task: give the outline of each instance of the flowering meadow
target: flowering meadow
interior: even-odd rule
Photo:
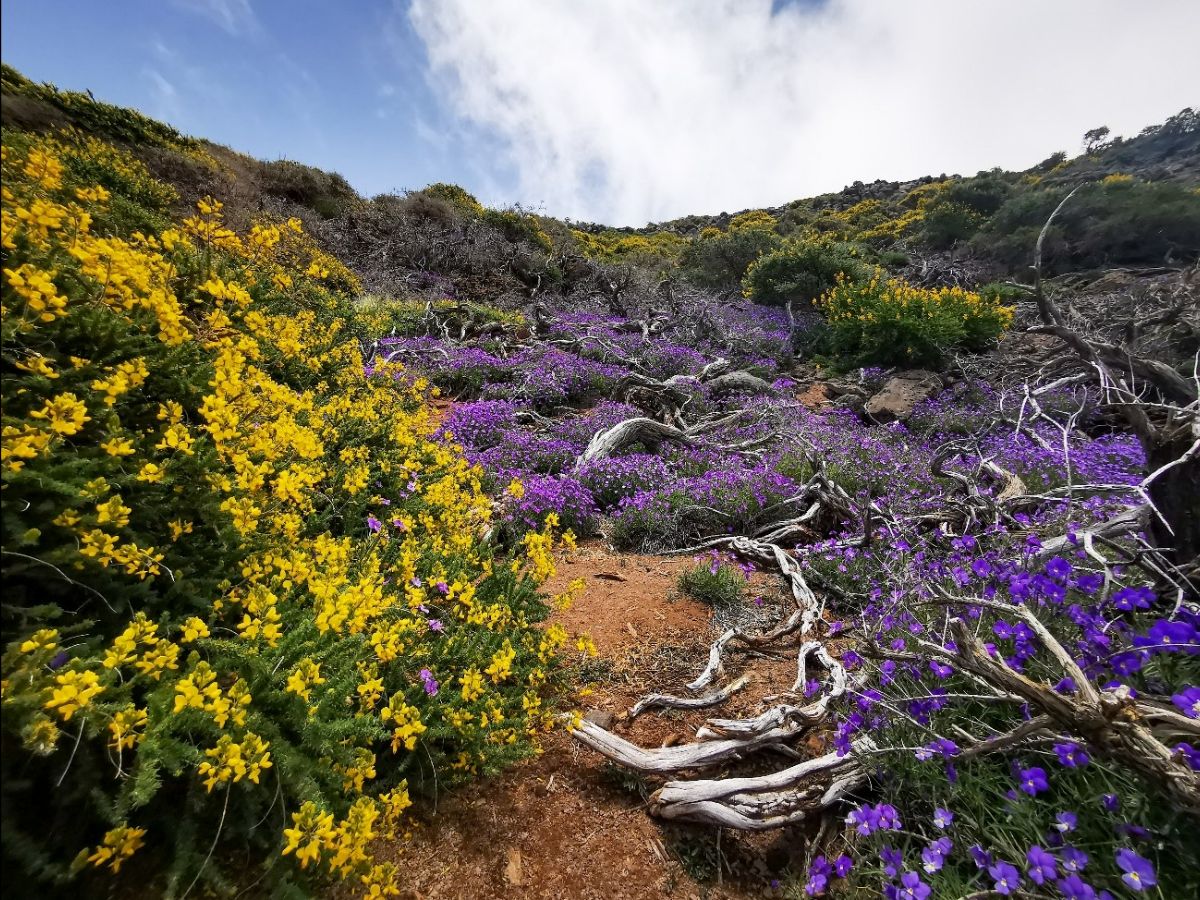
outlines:
[[[693,551],[741,537],[785,546],[822,599],[822,618],[805,638],[836,641],[849,686],[829,707],[829,752],[853,761],[863,777],[831,810],[846,823],[791,885],[792,893],[905,897],[1019,896],[1091,898],[1146,892],[1189,897],[1199,888],[1200,857],[1192,840],[1200,763],[1200,617],[1188,582],[1152,561],[1143,524],[1114,530],[1104,525],[1139,508],[1146,461],[1136,438],[1101,425],[1096,391],[1077,381],[1039,390],[1036,406],[1045,416],[1020,415],[1027,385],[969,378],[918,404],[906,422],[878,427],[836,403],[813,410],[800,403],[787,365],[788,319],[782,311],[714,302],[648,336],[627,318],[594,308],[563,309],[542,335],[519,348],[416,336],[381,339],[376,359],[404,358],[456,397],[441,426],[488,473],[484,483],[499,494],[515,478],[528,488],[501,501],[501,522],[515,534],[538,530],[549,516],[632,551]],[[678,392],[685,422],[676,439],[629,443],[609,455],[587,458],[594,437],[631,418],[656,414],[665,387]],[[685,589],[705,598],[739,598],[737,585],[714,584],[732,565],[706,556]],[[759,377],[752,392],[726,391],[703,368],[717,358]],[[852,370],[846,385],[868,395],[886,381],[886,370]],[[831,687],[809,678],[806,698]],[[814,494],[814,479],[838,489]],[[747,762],[735,774],[762,772]]]
[[[314,204],[238,203],[174,184],[232,184],[231,155],[131,112],[26,82],[6,67],[4,81],[88,128],[3,131],[3,645],[2,766],[4,874],[24,891],[100,895],[140,889],[167,896],[401,894],[403,842],[415,807],[532,754],[557,720],[588,746],[653,783],[645,809],[657,817],[745,831],[784,829],[806,860],[769,888],[771,896],[1103,898],[1200,896],[1200,616],[1197,566],[1152,498],[1164,473],[1195,472],[1196,450],[1160,467],[1144,430],[1120,424],[1129,392],[1105,379],[1105,354],[1052,379],[1002,353],[1023,321],[1011,286],[990,290],[892,277],[875,250],[778,232],[788,218],[753,210],[690,237],[577,228],[519,211],[488,210],[452,184],[373,202],[335,192]],[[763,697],[757,717],[707,720],[691,741],[643,749],[563,708],[571,655],[596,649],[548,617],[585,587],[547,596],[558,549],[601,540],[617,551],[695,556],[680,589],[713,605],[723,629],[689,685],[661,685],[654,707],[713,708],[743,687],[747,650],[797,662],[795,686]],[[894,210],[869,199],[807,222],[852,226],[864,241],[938,223],[939,198],[972,199],[950,180],[918,187]],[[1174,393],[1145,405],[1184,445],[1198,435],[1195,366],[1162,362],[1135,374],[1164,377]],[[922,363],[927,394],[886,425],[867,410],[901,368]],[[327,172],[275,165],[301,183],[338,186]],[[764,598],[763,573],[780,576],[777,596]],[[1044,322],[1047,341],[1068,329]]]

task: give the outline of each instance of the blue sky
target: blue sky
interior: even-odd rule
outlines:
[[[1103,124],[1126,136],[1200,101],[1200,56],[1191,44],[1200,29],[1200,4],[1192,0],[1054,0],[445,0],[4,0],[2,58],[28,76],[143,110],[188,132],[265,159],[289,158],[340,172],[366,196],[444,181],[459,183],[491,205],[513,204],[575,219],[637,225],[678,216],[777,205],[861,181],[1031,166],[1058,149],[1077,153],[1083,131]]]
[[[383,0],[256,2],[232,0],[133,0],[108,3],[53,0],[4,0],[2,37],[3,60],[34,79],[73,89],[91,89],[97,98],[138,109],[181,129],[265,159],[289,158],[344,173],[359,190],[368,194],[419,187],[435,181],[483,182],[450,134],[458,129],[430,91],[423,43],[414,34],[403,9]]]

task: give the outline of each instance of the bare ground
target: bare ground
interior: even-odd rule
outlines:
[[[746,835],[661,823],[646,815],[645,798],[655,786],[621,773],[561,730],[547,736],[542,754],[491,778],[442,796],[435,807],[420,812],[411,839],[380,854],[393,856],[400,868],[402,896],[408,900],[481,900],[495,898],[568,898],[618,900],[665,897],[722,900],[779,896],[778,883],[787,869],[803,868],[806,834],[797,828],[765,835]],[[571,631],[591,634],[599,656],[580,666],[575,705],[582,711],[601,710],[617,717],[611,730],[647,748],[687,740],[704,720],[706,711],[647,713],[630,723],[625,713],[640,696],[651,691],[678,691],[701,670],[712,637],[712,608],[677,593],[674,581],[691,559],[615,554],[592,542],[563,559],[547,590],[558,594],[575,578],[584,578],[588,588],[571,607],[552,616]],[[757,654],[735,656],[729,665],[729,678],[750,671],[754,683],[719,709],[721,716],[757,714],[764,708],[761,697],[789,688],[795,677],[794,656]],[[751,594],[778,595],[779,588],[766,576],[755,576]],[[824,752],[823,737],[813,736],[809,752]]]

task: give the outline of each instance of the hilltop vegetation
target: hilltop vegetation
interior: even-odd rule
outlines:
[[[1200,253],[1200,121],[1190,109],[1128,141],[1095,132],[1083,157],[1054,156],[1031,171],[865,185],[776,208],[617,230],[484,206],[455,184],[362,199],[342,177],[289,161],[260,162],[85,95],[34,84],[3,68],[4,858],[22,891],[318,894],[339,881],[365,896],[399,895],[406,880],[393,848],[415,806],[432,816],[436,794],[529,756],[583,683],[592,643],[552,619],[585,585],[546,597],[557,554],[595,537],[622,551],[706,553],[680,577],[681,589],[712,604],[718,634],[690,684],[654,685],[646,708],[713,708],[746,685],[733,677],[756,653],[790,661],[786,682],[757,686],[754,715],[707,719],[677,746],[635,746],[628,725],[560,717],[576,738],[630,772],[655,817],[748,832],[785,827],[804,864],[735,875],[753,891],[907,897],[1038,894],[1083,900],[1126,890],[1187,897],[1200,889],[1194,817],[1200,813],[1200,478],[1195,265]],[[776,579],[756,597],[748,586],[756,572]]]

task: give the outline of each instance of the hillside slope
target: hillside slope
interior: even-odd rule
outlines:
[[[259,162],[88,96],[32,84],[7,67],[3,74],[3,764],[5,886],[27,895],[414,896],[986,896],[1025,893],[1076,900],[1155,889],[1170,897],[1200,893],[1200,507],[1200,328],[1194,114],[1034,171],[861,187],[783,207],[632,231],[575,226],[521,210],[490,210],[453,184],[365,200],[338,176],[290,162]]]

